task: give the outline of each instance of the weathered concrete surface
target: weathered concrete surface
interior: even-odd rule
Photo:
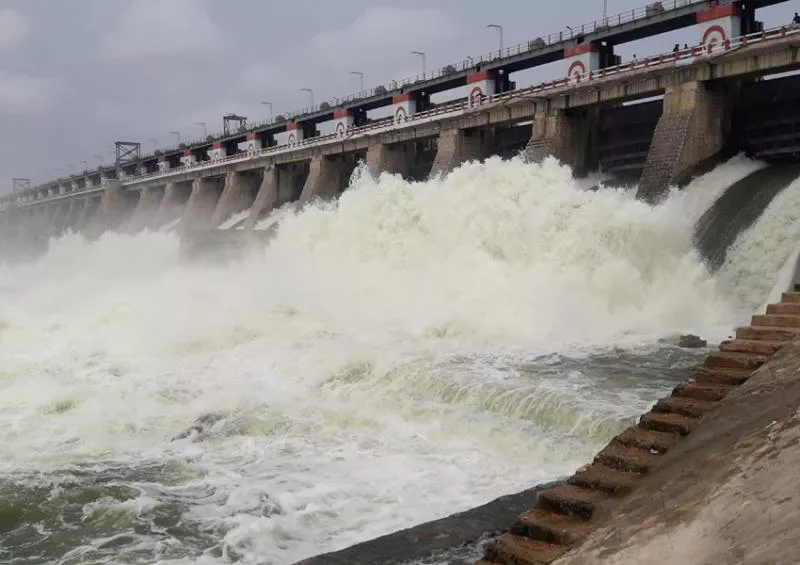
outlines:
[[[334,156],[316,155],[311,161],[309,172],[298,203],[302,205],[317,198],[324,200],[329,200],[338,196],[346,185],[353,168],[353,164],[343,156]]]
[[[743,565],[792,564],[800,562],[800,452],[800,340],[796,340],[779,352],[744,384],[729,395],[716,411],[708,415],[697,430],[664,458],[662,463],[614,513],[608,525],[595,531],[578,550],[555,562],[559,565],[620,564],[657,563],[683,565]]]
[[[210,220],[210,228],[214,229],[233,215],[244,210],[250,206],[252,202],[251,198],[252,186],[253,181],[251,177],[243,177],[244,173],[237,173],[232,171],[227,174],[225,178],[223,191]]]
[[[246,231],[253,230],[262,215],[267,214],[273,210],[278,204],[278,168],[273,166],[264,169],[258,193],[254,202],[250,209],[250,214],[244,228]]]
[[[439,136],[436,156],[430,173],[430,177],[448,173],[465,162],[482,159],[486,157],[491,146],[492,130],[475,130],[469,131],[456,128],[442,130]]]
[[[121,182],[117,180],[108,180],[99,205],[94,215],[90,220],[86,229],[88,237],[95,237],[107,230],[113,229],[119,226],[122,219],[125,214],[130,211],[130,202]],[[59,233],[66,229],[66,222],[69,214],[68,210],[64,212],[64,222],[59,231]],[[64,200],[65,204],[76,200]]]
[[[382,173],[398,174],[405,178],[410,176],[414,159],[413,144],[403,143],[399,143],[390,145],[377,142],[370,145],[367,151],[366,166],[373,174],[378,175]]]
[[[128,231],[135,234],[151,225],[160,207],[161,201],[164,197],[164,192],[153,187],[144,187],[141,191],[139,200],[128,225]]]
[[[722,151],[730,125],[729,111],[736,97],[731,91],[714,90],[709,83],[690,82],[674,87],[667,88],[664,98],[663,113],[656,127],[636,197],[652,203],[659,201],[666,193],[670,185],[684,183],[696,168]]]
[[[533,162],[540,162],[550,155],[569,165],[579,175],[586,173],[594,161],[592,157],[594,133],[597,129],[598,118],[599,114],[597,109],[585,109],[567,112],[563,110],[553,110],[546,114],[537,115],[533,120],[532,135],[525,149],[526,157]]]
[[[194,181],[192,185],[192,190],[188,200],[186,206],[181,223],[181,229],[189,230],[200,229],[208,229],[211,219],[222,191],[220,179],[213,177],[211,178],[199,178]]]
[[[530,505],[537,492],[555,483],[549,483],[515,494],[501,497],[482,506],[444,518],[394,533],[335,552],[322,555],[301,561],[295,565],[395,565],[426,562],[432,557],[448,555],[454,549],[466,549],[465,553],[480,553],[482,544],[487,536],[507,528],[509,521]]]

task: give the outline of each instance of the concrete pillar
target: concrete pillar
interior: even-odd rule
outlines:
[[[153,187],[145,187],[141,189],[139,200],[128,225],[128,230],[132,233],[137,233],[150,226],[159,210],[163,196],[163,192],[155,190]]]
[[[261,184],[256,198],[250,210],[250,214],[244,228],[246,230],[253,230],[256,224],[262,216],[262,214],[267,214],[273,210],[278,204],[278,170],[277,166],[274,165],[264,168]]]
[[[494,72],[484,70],[467,76],[467,83],[469,87],[468,103],[469,107],[474,107],[480,105],[483,96],[493,96],[496,92],[496,76]]]
[[[344,176],[348,177],[352,170],[348,170],[348,161],[342,156],[329,157],[324,155],[315,155],[311,161],[308,174],[299,201],[300,206],[316,198],[327,200],[335,198],[340,194],[343,185],[346,186],[346,180],[342,181]]]
[[[129,205],[127,197],[120,181],[113,179],[108,179],[105,184],[105,189],[102,194],[100,205],[90,225],[87,230],[90,237],[95,237],[110,229],[118,227],[120,221],[127,210]]]
[[[215,180],[210,178],[196,178],[192,184],[192,190],[183,215],[183,219],[181,225],[181,230],[204,230],[209,228],[211,217],[217,204],[219,194],[216,189]]]
[[[476,130],[470,131],[454,128],[441,131],[438,139],[436,156],[430,174],[430,178],[442,174],[447,174],[465,162],[482,159],[486,155],[491,144],[492,132],[485,130],[478,131]]]
[[[417,106],[416,99],[412,93],[404,93],[393,97],[393,102],[394,124],[399,125],[404,124],[417,110]]]
[[[711,90],[705,82],[690,82],[668,88],[665,93],[662,115],[656,127],[637,193],[637,197],[651,203],[656,203],[664,196],[671,185],[685,183],[696,169],[716,156],[724,147],[724,141],[730,125],[729,110],[735,95]]]
[[[99,209],[103,197],[92,196],[85,199],[85,202],[80,216],[77,223],[76,231],[84,233],[88,232]]]
[[[252,181],[235,172],[230,172],[226,175],[224,188],[219,200],[211,217],[210,226],[213,230],[233,215],[246,209],[251,203],[252,185]]]
[[[598,118],[598,111],[593,109],[581,110],[575,110],[568,114],[564,110],[556,109],[535,116],[532,125],[532,136],[525,149],[526,158],[532,162],[540,162],[550,155],[561,162],[570,166],[576,175],[583,175],[594,166],[594,134]]]
[[[413,144],[406,144],[400,143],[392,145],[383,144],[376,140],[371,142],[367,150],[366,163],[368,169],[375,175],[379,175],[384,172],[392,174],[398,174],[406,178],[410,177],[414,157]]]

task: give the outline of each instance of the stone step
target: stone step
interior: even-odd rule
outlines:
[[[551,544],[508,533],[497,538],[486,552],[485,559],[507,565],[547,565],[565,553],[569,548],[563,546]]]
[[[678,434],[647,429],[637,426],[629,427],[613,439],[622,444],[656,451],[660,453],[664,453],[672,447],[680,440],[681,436]]]
[[[673,390],[672,395],[678,397],[693,398],[699,400],[717,402],[723,399],[735,386],[719,384],[703,384],[694,382],[692,383],[683,383],[679,385]]]
[[[705,361],[705,366],[712,368],[729,368],[753,371],[765,363],[770,358],[766,355],[760,355],[752,353],[730,352],[722,352],[708,356]]]
[[[579,517],[553,513],[545,509],[534,508],[520,516],[511,529],[511,533],[527,537],[536,540],[557,545],[573,545],[583,540],[591,530],[590,524],[584,519]]]
[[[772,304],[768,305],[766,310],[766,314],[787,315],[800,315],[800,302],[790,302],[784,303]]]
[[[658,452],[653,454],[650,450],[623,444],[612,440],[606,447],[597,454],[594,461],[619,470],[634,473],[648,473],[656,463],[659,456]]]
[[[748,380],[754,371],[747,369],[741,369],[718,367],[703,367],[696,370],[690,379],[691,382],[702,384],[719,384],[733,386],[739,386]]]
[[[749,326],[736,329],[736,339],[754,340],[777,341],[788,342],[800,337],[800,328],[779,327],[769,326]]]
[[[675,396],[670,396],[659,400],[654,407],[654,411],[659,412],[680,414],[694,418],[698,418],[702,416],[717,405],[716,401],[700,400],[687,397]]]
[[[737,339],[723,341],[720,346],[720,350],[724,352],[735,352],[750,353],[764,355],[773,355],[787,343],[783,341],[755,340]],[[800,302],[796,305],[800,308]]]
[[[642,476],[634,472],[631,472],[612,467],[600,462],[596,462],[580,470],[567,480],[568,483],[582,488],[598,490],[606,492],[612,495],[624,495],[630,492],[635,485],[636,480]]]
[[[782,295],[781,303],[800,303],[800,292],[784,292]]]
[[[764,315],[753,315],[751,323],[752,326],[762,326],[785,327],[800,328],[800,316],[796,315],[781,315],[768,314]]]
[[[644,428],[663,432],[676,433],[684,436],[689,434],[696,424],[698,420],[684,415],[671,413],[655,412],[651,411],[641,416],[639,425]]]
[[[601,491],[586,489],[567,484],[561,484],[538,493],[535,507],[563,515],[580,517],[589,520],[594,512],[598,503],[609,496]]]

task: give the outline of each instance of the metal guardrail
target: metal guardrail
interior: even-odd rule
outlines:
[[[324,145],[375,133],[403,128],[445,116],[454,116],[476,106],[504,103],[516,98],[521,98],[543,93],[557,93],[562,90],[578,87],[592,81],[614,78],[622,74],[648,69],[687,64],[724,54],[741,47],[800,34],[800,27],[781,26],[718,43],[658,54],[611,67],[592,71],[585,75],[566,77],[511,91],[481,97],[472,103],[463,100],[412,114],[399,124],[391,118],[361,126],[348,128],[343,136],[335,133],[306,139],[292,145],[286,144],[273,146],[249,153],[243,152],[220,159],[192,164],[164,171],[129,177],[121,181],[123,186],[162,177],[183,174],[192,171],[206,169],[265,156],[290,152],[306,147]],[[46,198],[35,202],[50,200]]]

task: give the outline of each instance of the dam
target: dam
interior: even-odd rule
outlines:
[[[789,26],[758,28],[755,13],[770,2],[662,3],[507,50],[360,96],[145,156],[132,142],[120,142],[116,164],[38,185],[21,184],[0,206],[0,562],[73,564],[77,562],[220,565],[230,563],[415,564],[552,562],[603,528],[601,504],[617,495],[629,507],[636,481],[655,481],[660,461],[679,456],[706,417],[746,389],[752,372],[797,335],[798,295],[793,290],[800,239],[800,173],[797,160],[798,80],[797,31]],[[345,553],[352,547],[520,492],[525,501],[494,537],[439,553]],[[608,45],[699,23],[727,34],[689,47],[621,62]],[[563,77],[532,85],[513,85],[511,71],[543,61],[563,63]],[[464,98],[433,105],[426,96],[454,87],[478,89]],[[186,260],[194,247],[233,253],[230,261]],[[677,346],[683,334],[700,335],[710,346],[692,350]],[[369,121],[363,107],[387,106],[390,117]],[[562,497],[591,489],[599,503]],[[317,134],[324,121],[334,133]]]

